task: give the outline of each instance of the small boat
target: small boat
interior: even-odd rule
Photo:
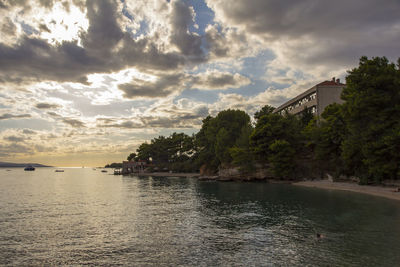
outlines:
[[[33,171],[36,169],[32,166],[30,165],[26,167],[25,166],[24,171]]]
[[[115,169],[114,171],[114,175],[121,175],[122,174],[122,170],[120,169]]]
[[[56,169],[55,172],[64,172],[64,170],[60,169]]]
[[[106,173],[108,171],[106,170],[101,170],[101,172]]]

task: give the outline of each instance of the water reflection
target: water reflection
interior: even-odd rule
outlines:
[[[54,170],[40,169],[27,175],[22,171],[0,172],[0,264],[19,265],[106,265],[173,266],[179,265],[192,266],[254,266],[293,265],[340,266],[345,265],[396,266],[400,259],[397,250],[400,244],[400,230],[398,226],[400,211],[399,203],[393,201],[345,192],[335,192],[290,186],[259,183],[233,183],[199,182],[194,179],[178,178],[113,176],[87,169],[66,169],[64,173],[55,174]],[[316,240],[317,231],[327,236],[322,240]]]

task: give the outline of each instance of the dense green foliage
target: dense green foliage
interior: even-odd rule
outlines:
[[[347,134],[342,144],[343,156],[348,172],[352,173],[366,181],[380,181],[384,179],[398,179],[400,175],[400,76],[399,66],[389,62],[385,57],[381,58],[377,57],[370,60],[366,57],[361,57],[359,67],[350,71],[346,79],[347,87],[343,90],[342,97],[345,102],[342,108],[343,116],[346,124]]]
[[[122,163],[113,163],[105,165],[105,168],[122,168]]]
[[[249,129],[251,129],[250,117],[243,111],[237,110],[226,110],[221,112],[214,118],[210,116],[203,121],[202,127],[196,136],[196,142],[198,149],[198,164],[207,166],[207,169],[215,172],[220,165],[228,165],[232,163],[233,159],[231,153],[231,149],[236,146],[243,149],[243,143],[239,144],[244,135],[248,134]]]
[[[194,138],[183,133],[173,133],[168,137],[160,136],[157,138],[152,139],[150,143],[142,143],[137,150],[137,154],[134,158],[138,160],[144,160],[157,166],[158,169],[165,169],[185,172],[194,171],[198,168],[194,161],[195,157]]]
[[[254,114],[255,121],[252,125],[249,115],[239,110],[223,110],[214,117],[209,116],[204,119],[200,130],[194,137],[175,133],[168,137],[161,136],[141,145],[136,152],[129,155],[128,160],[145,160],[163,168],[178,171],[195,171],[201,167],[211,173],[216,173],[218,168],[237,167],[244,174],[250,174],[258,168],[268,168],[276,178],[284,179],[301,178],[298,176],[311,177],[328,173],[337,178],[355,176],[359,177],[362,183],[379,182],[385,179],[400,179],[400,73],[399,66],[388,62],[387,58],[368,58],[362,57],[358,68],[349,71],[346,80],[347,84],[342,93],[343,104],[332,104],[326,107],[320,118],[314,117],[310,109],[305,109],[300,116],[274,113],[274,108],[267,105]]]

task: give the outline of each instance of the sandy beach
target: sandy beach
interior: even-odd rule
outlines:
[[[374,186],[366,185],[359,185],[355,183],[339,182],[331,182],[327,180],[316,180],[312,181],[305,181],[293,183],[293,185],[299,186],[312,187],[324,189],[339,190],[348,191],[367,194],[371,195],[378,196],[400,201],[400,192],[395,192],[397,188],[395,187]]]

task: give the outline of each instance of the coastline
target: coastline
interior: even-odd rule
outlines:
[[[291,184],[295,186],[299,186],[308,187],[331,190],[338,190],[366,194],[400,201],[400,192],[394,191],[399,187],[389,186],[360,185],[352,182],[332,182],[328,180],[313,180],[293,182],[294,181],[285,181],[270,179],[239,179],[230,177],[210,176],[203,176],[198,173],[178,173],[160,172],[155,173],[147,173],[133,174],[139,176],[169,177],[197,178],[201,181],[219,181],[223,182],[232,181],[264,181],[268,183],[278,183]]]
[[[363,185],[359,185],[355,183],[343,182],[333,182],[326,180],[315,180],[311,181],[306,181],[296,182],[292,185],[299,186],[310,187],[323,189],[347,191],[372,195],[400,201],[400,192],[395,192],[396,187]]]
[[[150,173],[134,173],[131,175],[140,176],[147,176],[164,177],[185,177],[190,178],[194,177],[198,177],[201,175],[198,173],[178,173],[160,172],[154,172]]]

